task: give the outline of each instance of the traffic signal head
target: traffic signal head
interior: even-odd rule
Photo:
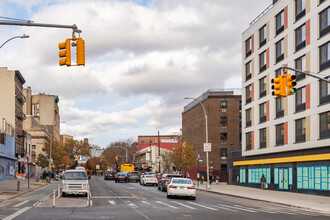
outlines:
[[[296,92],[296,88],[293,88],[296,86],[296,82],[295,81],[296,77],[295,75],[287,74],[286,79],[287,77],[287,89],[288,95],[291,95],[295,93]]]
[[[61,43],[59,43],[59,49],[60,49],[59,53],[59,57],[63,59],[61,59],[59,60],[59,64],[60,66],[64,65],[71,66],[71,49],[70,40],[72,39],[66,39],[66,41]]]
[[[77,65],[81,65],[85,66],[85,42],[82,38],[78,38],[77,41],[76,45],[77,47]]]
[[[117,157],[116,155],[115,160],[118,161],[118,156]]]
[[[274,91],[272,93],[273,96],[274,94],[277,98],[280,97],[285,97],[287,96],[286,85],[286,74],[284,75],[280,75],[276,78],[272,79],[271,82],[275,84],[271,86]]]

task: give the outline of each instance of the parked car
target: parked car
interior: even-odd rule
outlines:
[[[167,186],[169,182],[170,182],[173,177],[178,178],[183,177],[182,175],[176,174],[163,174],[161,179],[159,179],[158,184],[158,190],[165,191],[167,190]]]
[[[129,172],[128,175],[128,181],[130,182],[134,182],[132,181],[136,182],[139,182],[140,180],[140,175],[138,171],[131,171],[133,172]]]
[[[115,180],[115,178],[116,172],[114,171],[109,171],[105,172],[104,176],[104,180]]]
[[[127,175],[127,173],[125,172],[119,172],[115,174],[115,181],[116,183],[121,181],[128,182]]]
[[[156,186],[157,186],[158,182],[158,179],[153,175],[143,175],[142,177],[141,175],[140,181],[140,185],[145,185],[150,184]]]
[[[90,191],[88,180],[88,177],[86,172],[81,170],[66,170],[63,175],[61,189],[62,187],[62,197],[64,197],[68,195],[69,194],[74,194],[76,195],[81,194],[87,197],[87,196]]]
[[[196,189],[191,179],[185,178],[172,178],[170,182],[167,187],[167,198],[170,198],[174,196],[178,196],[189,197],[194,200],[196,199]]]

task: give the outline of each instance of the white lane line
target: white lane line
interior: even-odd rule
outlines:
[[[255,209],[250,207],[246,207],[238,205],[233,205],[236,207],[238,207],[248,209],[253,211],[257,211],[264,212],[272,214],[276,214],[276,212],[263,209]]]
[[[196,209],[196,208],[186,205],[185,204],[174,201],[172,201],[172,202],[180,205],[190,209]]]
[[[134,209],[139,208],[137,206],[129,201],[125,201],[126,204],[130,206]]]
[[[157,201],[155,202],[169,207],[175,209],[179,209],[177,207],[170,205],[166,203],[159,201]]]
[[[237,212],[237,210],[232,209],[220,206],[213,205],[213,207],[219,208],[225,210],[235,212]]]
[[[10,215],[3,219],[4,220],[9,220],[13,219],[23,213],[33,207],[26,207]]]
[[[109,200],[108,202],[112,205],[116,205],[116,202],[113,200]]]
[[[196,203],[192,202],[188,202],[188,203],[201,207],[211,210],[215,210],[213,211],[219,210],[217,209],[206,206]]]
[[[150,203],[146,201],[140,201],[145,204],[149,204],[150,206]]]
[[[130,196],[93,196],[95,197],[91,197],[91,199],[136,199],[136,197]]]
[[[18,204],[17,204],[14,206],[12,207],[18,207],[30,201],[28,200],[22,202]]]
[[[222,204],[217,204],[220,206],[228,207],[229,208],[236,209],[249,212],[256,213],[258,212],[256,211],[255,211],[243,208],[236,207]]]

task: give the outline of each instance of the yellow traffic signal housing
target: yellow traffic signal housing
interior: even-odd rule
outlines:
[[[81,65],[85,66],[85,42],[82,38],[78,38],[77,41],[76,46],[77,44],[77,65]]]
[[[274,90],[272,93],[273,96],[274,94],[277,98],[280,97],[286,97],[287,93],[286,92],[286,75],[279,75],[278,77],[271,80],[271,82],[275,84],[276,85],[272,85],[272,89]]]
[[[294,75],[288,74],[286,75],[287,83],[287,95],[291,95],[295,93],[296,92],[296,88],[294,88],[296,85],[296,81],[295,83],[296,76]]]
[[[61,43],[59,43],[59,49],[60,49],[59,53],[59,57],[63,59],[61,59],[59,60],[59,64],[60,66],[64,65],[71,66],[71,49],[70,40],[72,39],[66,39],[66,41]]]
[[[118,157],[116,155],[115,160],[118,161]]]

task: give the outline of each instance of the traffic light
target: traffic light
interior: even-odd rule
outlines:
[[[59,64],[60,66],[64,65],[71,66],[71,49],[70,40],[72,39],[66,39],[66,41],[61,43],[59,43],[59,49],[60,49],[59,53],[59,57],[63,59],[61,59],[59,60]]]
[[[77,65],[81,65],[85,66],[85,42],[82,38],[78,38],[77,41],[76,46],[77,44]]]
[[[116,155],[115,160],[118,161],[118,156],[117,157]]]
[[[274,94],[277,98],[280,97],[285,97],[287,95],[286,92],[286,75],[279,75],[278,77],[271,80],[271,83],[274,83],[274,85],[272,85],[272,89],[274,90],[272,93],[273,96]]]
[[[288,95],[291,95],[295,93],[297,89],[293,87],[297,86],[296,85],[296,81],[295,83],[296,76],[294,75],[288,74],[286,75],[287,83],[287,91]]]

